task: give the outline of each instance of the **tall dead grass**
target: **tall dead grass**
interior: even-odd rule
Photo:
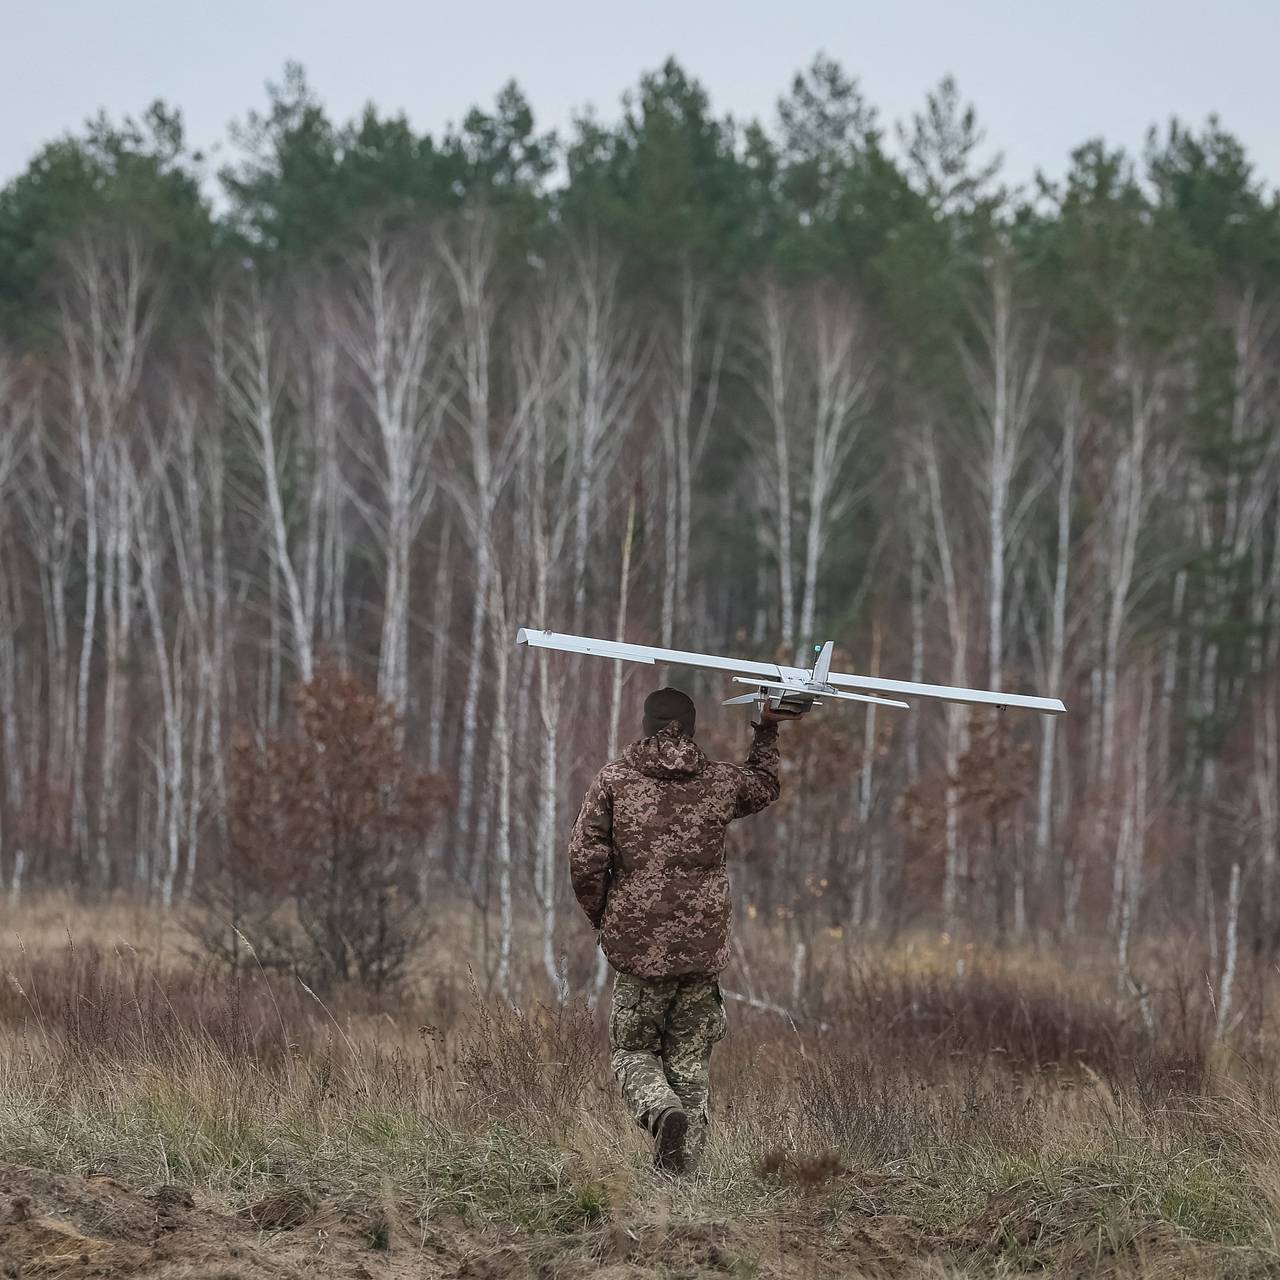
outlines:
[[[907,962],[900,950],[816,967],[793,1019],[741,1008],[714,1064],[712,1137],[697,1178],[672,1185],[651,1173],[645,1139],[621,1111],[604,1055],[603,1011],[530,993],[515,1006],[488,997],[455,971],[422,982],[397,1004],[378,1007],[352,991],[321,1002],[295,980],[258,973],[230,980],[173,958],[64,940],[59,947],[6,949],[0,1003],[0,1146],[8,1160],[74,1173],[105,1171],[128,1183],[187,1182],[238,1208],[280,1195],[393,1200],[401,1238],[445,1221],[466,1229],[519,1230],[591,1265],[621,1260],[658,1268],[674,1222],[716,1224],[715,1243],[696,1246],[737,1274],[781,1274],[783,1254],[801,1251],[817,1274],[876,1270],[867,1259],[926,1254],[957,1275],[1033,1269],[1064,1274],[1220,1274],[1280,1268],[1280,1084],[1264,1041],[1251,1038],[1246,1056],[1208,1041],[1209,1013],[1171,980],[1143,1015],[1082,974],[1003,956],[969,958],[963,967]],[[779,972],[757,958],[756,981],[780,985]]]

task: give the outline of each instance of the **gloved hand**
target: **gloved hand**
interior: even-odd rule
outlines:
[[[766,724],[774,724],[789,720],[797,720],[808,713],[809,707],[802,711],[786,710],[775,708],[770,703],[765,703],[761,711],[761,723]]]

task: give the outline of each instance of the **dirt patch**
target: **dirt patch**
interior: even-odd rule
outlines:
[[[5,1280],[113,1280],[117,1277],[141,1277],[145,1280],[301,1280],[305,1277],[375,1280],[414,1276],[432,1280],[457,1268],[440,1262],[438,1253],[419,1248],[416,1241],[396,1241],[384,1216],[361,1205],[313,1202],[303,1194],[284,1187],[238,1215],[222,1213],[204,1204],[189,1188],[167,1184],[134,1191],[109,1177],[77,1177],[0,1163],[0,1276]]]
[[[875,1280],[936,1276],[949,1265],[957,1276],[1027,1268],[1062,1277],[1211,1275],[1239,1280],[1276,1274],[1271,1256],[1193,1241],[1162,1219],[1103,1216],[1083,1194],[1049,1198],[1031,1184],[1005,1189],[967,1220],[942,1231],[886,1209],[893,1182],[824,1162],[798,1162],[777,1173],[826,1194],[749,1220],[700,1219],[673,1213],[671,1204],[651,1203],[567,1234],[538,1234],[516,1226],[437,1218],[425,1223],[366,1198],[326,1199],[284,1183],[238,1212],[226,1212],[183,1185],[164,1184],[135,1190],[108,1176],[77,1177],[0,1163],[0,1280],[337,1280],[589,1280],[712,1279],[746,1274],[770,1280],[809,1280],[818,1275],[856,1275]]]

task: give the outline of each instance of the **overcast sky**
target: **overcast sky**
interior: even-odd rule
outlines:
[[[794,71],[823,49],[856,75],[885,122],[907,117],[944,74],[953,72],[1006,160],[1006,180],[1026,183],[1038,167],[1060,176],[1071,148],[1093,135],[1139,149],[1148,125],[1176,116],[1198,124],[1214,111],[1241,139],[1269,187],[1280,181],[1280,96],[1275,65],[1280,43],[1280,0],[896,0],[653,0],[623,4],[612,0],[345,0],[0,0],[0,181],[17,174],[43,142],[78,127],[101,107],[114,115],[138,112],[158,96],[182,107],[193,144],[206,149],[225,144],[228,122],[264,101],[264,83],[297,59],[335,118],[346,119],[371,98],[385,111],[404,110],[417,128],[435,132],[513,77],[526,89],[542,127],[562,127],[587,103],[611,118],[622,91],[672,53],[706,85],[718,112],[768,117]]]

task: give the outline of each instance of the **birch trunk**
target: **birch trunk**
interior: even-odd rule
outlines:
[[[491,283],[495,254],[492,233],[482,218],[467,214],[458,234],[459,245],[442,233],[436,243],[453,285],[461,317],[460,331],[453,355],[462,387],[461,404],[453,416],[462,433],[466,483],[455,490],[473,557],[473,591],[466,685],[461,719],[456,832],[469,868],[473,865],[474,849],[465,848],[472,830],[481,678],[485,656],[486,621],[493,578],[491,548],[492,522],[502,478],[491,447],[490,374],[494,302]]]
[[[282,358],[265,301],[256,282],[241,310],[240,324],[227,333],[228,357],[225,367],[228,402],[250,432],[261,471],[273,575],[283,587],[289,617],[294,654],[302,680],[309,683],[315,669],[310,617],[289,545],[289,534],[283,505],[276,418],[283,382]]]
[[[1136,561],[1137,543],[1146,504],[1147,453],[1151,418],[1160,383],[1151,384],[1135,369],[1130,369],[1127,387],[1131,413],[1130,434],[1118,459],[1108,502],[1107,584],[1108,589],[1101,694],[1102,716],[1100,752],[1100,777],[1110,779],[1114,765],[1116,718],[1116,687],[1123,634],[1128,615]]]
[[[126,429],[153,322],[150,258],[138,237],[129,233],[115,246],[83,233],[66,258],[67,276],[57,300],[85,521],[84,590],[74,718],[69,726],[72,736],[72,813],[76,845],[82,861],[93,855],[100,882],[109,882],[111,870],[103,846],[91,838],[86,773],[89,739],[90,679],[98,626],[102,479],[103,459],[113,452],[117,435]]]
[[[620,642],[625,642],[630,586],[632,553],[634,540],[636,508],[636,496],[633,492],[629,501],[626,526],[622,546],[618,606],[613,637]],[[620,723],[624,678],[623,663],[614,663],[612,675],[607,759],[612,760],[617,758],[620,748]],[[597,946],[592,998],[593,1006],[606,982],[610,966],[602,948]]]
[[[1263,949],[1270,956],[1276,949],[1276,870],[1280,857],[1280,705],[1273,689],[1258,698],[1255,707],[1253,743],[1253,786],[1259,817],[1259,861],[1261,885],[1261,925]]]
[[[366,236],[357,270],[352,313],[345,335],[362,396],[375,427],[380,452],[376,458],[365,454],[366,468],[374,474],[382,499],[379,525],[385,570],[378,676],[379,694],[397,710],[401,743],[408,706],[408,644],[412,546],[429,513],[435,487],[430,462],[443,404],[438,378],[423,382],[443,312],[434,275],[415,258],[408,261],[406,250],[375,232]]]
[[[171,646],[167,638],[157,579],[159,556],[154,500],[137,485],[134,498],[134,541],[139,561],[139,581],[152,639],[155,672],[160,687],[162,718],[156,732],[160,743],[156,755],[157,837],[165,852],[160,888],[163,907],[168,910],[172,905],[177,879],[182,862],[181,850],[184,785],[184,756],[179,684],[182,674],[180,639],[176,635]]]
[[[968,722],[965,708],[949,704],[946,711],[947,723],[945,765],[947,780],[945,798],[945,852],[943,906],[946,928],[953,936],[957,926],[965,873],[965,854],[960,842],[959,821],[960,792],[955,780],[960,758],[968,746]],[[967,635],[963,603],[960,595],[943,500],[936,447],[930,430],[925,430],[924,457],[951,647],[951,665],[950,682],[954,685],[966,685]]]
[[[861,346],[861,321],[854,306],[846,299],[821,293],[811,302],[812,328],[814,410],[808,446],[810,463],[806,499],[807,508],[803,588],[798,638],[802,644],[815,641],[814,627],[821,556],[837,506],[832,497],[839,492],[848,459],[856,443],[858,427],[870,389],[869,367]]]
[[[791,654],[796,643],[792,537],[792,500],[790,438],[792,427],[792,309],[776,282],[769,278],[759,290],[758,317],[758,364],[762,367],[756,383],[756,393],[764,409],[773,456],[770,502],[763,515],[772,522],[774,548],[778,564],[780,641],[784,650]]]
[[[924,577],[925,542],[928,507],[921,494],[918,462],[909,457],[906,464],[906,483],[909,500],[908,510],[910,550],[909,601],[911,636],[911,663],[909,680],[918,684],[924,681],[925,610]],[[906,768],[908,784],[912,785],[918,780],[920,772],[920,717],[911,716],[906,727]]]
[[[1056,557],[1051,606],[1046,692],[1051,696],[1059,696],[1064,670],[1066,639],[1066,617],[1071,551],[1071,519],[1078,430],[1082,410],[1080,382],[1073,378],[1065,388],[1060,413],[1062,424],[1061,459],[1057,497]],[[1053,825],[1053,793],[1055,754],[1057,742],[1057,717],[1044,716],[1041,725],[1041,745],[1037,790],[1036,860],[1034,877],[1037,888],[1044,886]]]
[[[556,312],[544,317],[554,334],[568,321],[567,339],[575,372],[571,387],[573,434],[569,442],[574,474],[573,496],[572,615],[575,630],[581,628],[587,615],[589,551],[602,499],[643,390],[649,359],[649,346],[621,301],[619,287],[620,259],[602,249],[594,234],[571,248],[573,303],[566,318]],[[680,532],[678,516],[673,515],[675,570],[670,606],[663,615],[673,627],[675,612],[679,610]],[[677,421],[664,422],[664,437],[672,435],[668,460],[679,476]],[[544,380],[549,371],[545,355],[538,363]]]
[[[987,609],[989,688],[1002,689],[1005,636],[1005,603],[1009,588],[1009,555],[1016,530],[1014,516],[1014,485],[1024,462],[1025,440],[1037,397],[1045,342],[1045,330],[1028,339],[1014,292],[1014,262],[1008,244],[998,246],[988,274],[989,302],[982,311],[973,314],[981,345],[977,354],[965,348],[962,353],[977,413],[982,459],[982,487],[986,501],[988,556]]]
[[[496,984],[505,997],[509,995],[513,931],[512,862],[510,835],[512,742],[508,720],[509,674],[509,627],[500,577],[495,574],[491,580],[491,613],[495,699],[494,746],[496,757],[496,794],[494,824],[494,847],[498,884],[500,928]]]

